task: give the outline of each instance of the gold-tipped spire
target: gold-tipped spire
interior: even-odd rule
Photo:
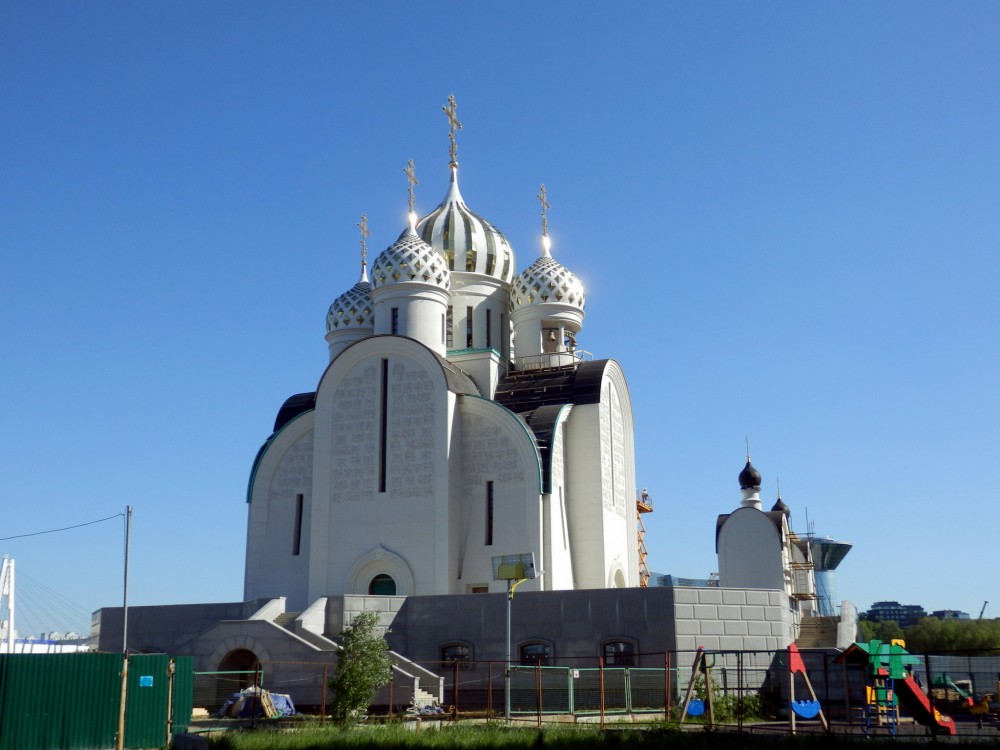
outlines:
[[[414,214],[414,207],[415,203],[414,194],[414,186],[420,183],[415,174],[414,160],[410,159],[407,166],[403,171],[407,176],[409,185],[408,188],[408,194],[409,212]]]
[[[457,107],[454,95],[452,93],[448,98],[448,106],[443,106],[442,109],[449,121],[450,133],[449,131],[450,149],[450,167],[457,167],[457,145],[455,137],[456,130],[461,130],[462,126],[456,117]]]
[[[372,236],[372,235],[368,228],[367,218],[366,214],[362,214],[361,222],[357,224],[361,234],[362,262],[363,268],[366,264],[367,246],[367,238]]]

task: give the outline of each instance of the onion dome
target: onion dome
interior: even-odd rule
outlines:
[[[372,329],[374,324],[374,317],[372,301],[370,296],[372,287],[368,280],[364,263],[362,263],[361,277],[355,285],[334,300],[327,313],[326,322],[327,333],[353,328]]]
[[[786,516],[790,516],[790,511],[789,507],[785,504],[779,495],[775,503],[770,510],[773,512],[781,512]]]
[[[510,308],[512,312],[520,308],[543,303],[560,303],[569,305],[583,310],[585,303],[585,289],[578,277],[554,259],[550,252],[549,239],[546,235],[543,239],[543,254],[515,279],[510,294]]]
[[[507,239],[496,226],[469,209],[459,191],[457,177],[457,166],[453,164],[451,168],[451,180],[448,192],[440,205],[419,221],[416,228],[421,238],[443,256],[450,270],[483,274],[507,283],[512,282],[515,266],[514,252]]]
[[[401,234],[397,240],[377,257],[372,267],[372,279],[374,288],[379,289],[396,283],[417,282],[436,286],[446,291],[450,288],[450,273],[442,255],[416,234],[414,230],[414,222],[412,218],[409,225]]]
[[[758,470],[753,466],[748,458],[746,465],[740,473],[738,478],[740,483],[741,490],[745,490],[750,489],[759,491],[762,477]]]

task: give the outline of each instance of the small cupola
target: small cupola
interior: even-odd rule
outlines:
[[[739,474],[739,482],[742,496],[741,503],[741,507],[751,507],[759,510],[763,509],[759,493],[762,479],[760,472],[752,465],[749,454],[748,453],[746,464]]]
[[[445,324],[451,281],[450,273],[442,256],[418,236],[416,230],[417,215],[413,210],[413,186],[416,182],[411,161],[406,172],[410,181],[410,209],[407,227],[395,242],[378,255],[372,267],[372,298],[374,305],[374,328],[376,334],[402,335],[415,339],[442,356],[445,352]]]
[[[577,276],[553,258],[551,251],[552,244],[548,232],[547,210],[550,206],[547,200],[546,187],[542,185],[538,197],[542,206],[542,254],[514,280],[509,296],[509,308],[514,331],[515,360],[522,366],[530,367],[568,365],[576,362],[577,338],[584,318],[585,294],[584,286]]]
[[[367,250],[366,239],[370,234],[367,228],[367,217],[363,214],[358,227],[362,233],[361,272],[357,283],[334,300],[328,310],[326,318],[326,338],[329,348],[331,362],[342,351],[353,342],[374,335],[374,307],[371,297],[372,287],[367,276],[366,259]]]

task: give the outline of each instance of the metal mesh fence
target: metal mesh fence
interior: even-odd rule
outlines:
[[[228,671],[224,672],[194,672],[193,706],[206,709],[210,715],[217,715],[230,696],[255,684],[255,680],[259,678],[258,673],[254,671]]]
[[[526,719],[564,715],[577,716],[641,714],[676,716],[691,683],[694,652],[674,652],[667,654],[636,654],[635,666],[602,666],[600,658],[572,657],[547,666],[512,665],[510,669],[510,715]],[[727,721],[740,726],[748,710],[757,718],[786,719],[788,714],[789,676],[788,652],[784,651],[713,652],[708,655],[714,701],[727,712]],[[264,662],[257,672],[195,673],[195,704],[216,714],[231,695],[256,683],[272,692],[290,694],[301,712],[325,714],[330,696],[327,684],[335,669],[334,663]],[[436,714],[459,718],[475,716],[497,718],[505,716],[505,665],[504,661],[418,662],[426,672],[420,679],[422,699],[443,709]],[[1000,695],[1000,656],[915,656],[911,673],[946,713],[962,693],[978,697],[988,694]],[[828,719],[857,725],[866,705],[867,674],[862,666],[837,662],[838,651],[817,649],[800,652],[811,681]],[[380,693],[374,712],[404,712],[411,705],[413,681],[397,675],[394,682]],[[698,673],[693,683],[695,695],[704,696],[704,674]]]

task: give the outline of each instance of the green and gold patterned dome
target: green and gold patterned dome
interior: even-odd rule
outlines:
[[[353,287],[342,294],[331,305],[326,316],[326,325],[327,333],[352,328],[371,329],[374,325],[374,312],[370,294],[372,289],[363,268],[361,278]]]
[[[543,254],[514,280],[509,297],[511,311],[533,305],[549,303],[561,303],[575,307],[582,311],[585,305],[585,289],[578,277],[553,258],[549,249],[548,236],[543,236]]]
[[[412,218],[411,223],[395,242],[381,253],[376,259],[372,268],[372,285],[376,289],[398,283],[414,282],[428,284],[449,291],[451,282],[450,273],[443,256],[415,233]]]
[[[452,166],[451,179],[448,192],[439,206],[417,223],[417,231],[421,237],[445,258],[449,269],[486,275],[507,283],[512,281],[515,269],[515,255],[512,247],[502,232],[490,222],[469,209],[459,191],[457,179],[457,166]]]

